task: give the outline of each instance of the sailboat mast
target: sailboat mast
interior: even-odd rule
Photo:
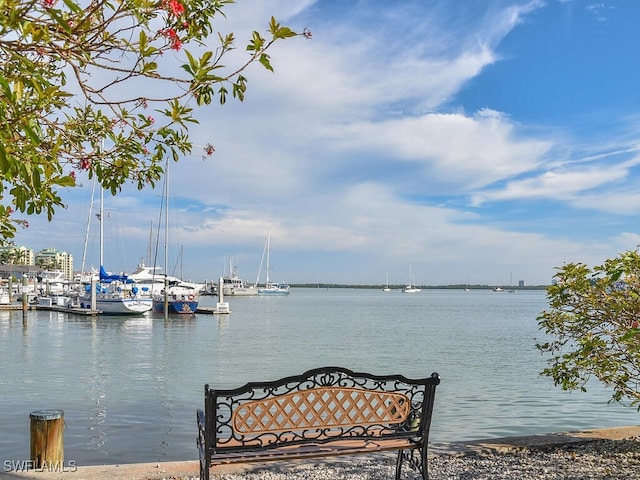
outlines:
[[[104,226],[104,190],[102,187],[100,190],[101,194],[100,199],[100,207],[99,240],[99,259],[101,268],[104,264],[103,259],[103,248]]]
[[[85,239],[83,249],[83,253],[81,267],[81,278],[85,271],[86,260],[88,244],[88,240],[90,231],[90,228],[93,212],[94,199],[96,182],[95,176],[92,185],[91,197],[88,215],[87,220],[87,224],[85,232]]]
[[[269,230],[267,239],[266,268],[266,284],[268,285],[269,284],[269,280],[270,260],[270,232]]]
[[[168,224],[169,218],[168,199],[169,195],[168,188],[169,188],[168,181],[168,173],[169,163],[168,158],[166,162],[165,175],[165,216],[164,249],[164,258],[165,278],[167,274],[168,264]]]
[[[169,168],[169,160],[167,157],[165,168],[165,224],[164,259],[164,312],[166,316],[168,313],[168,278],[167,274],[168,262],[168,225],[169,217],[168,210],[169,184],[168,180]]]

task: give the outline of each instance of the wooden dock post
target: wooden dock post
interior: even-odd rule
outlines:
[[[28,279],[26,275],[23,275],[22,280],[22,308],[25,312],[28,308],[28,295],[27,291]]]
[[[33,463],[33,468],[43,468],[51,466],[62,466],[64,462],[63,427],[64,427],[64,414],[63,410],[43,410],[30,412],[30,458]]]

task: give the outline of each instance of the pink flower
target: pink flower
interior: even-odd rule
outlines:
[[[85,158],[83,158],[80,163],[80,168],[83,170],[88,170],[91,166],[91,162],[89,159]]]

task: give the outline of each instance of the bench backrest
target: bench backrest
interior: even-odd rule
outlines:
[[[243,434],[251,434],[317,428],[345,427],[359,425],[367,426],[385,424],[400,424],[406,421],[410,412],[410,400],[406,395],[381,391],[373,391],[354,388],[328,387],[319,387],[298,392],[294,392],[262,400],[251,401],[241,404],[233,411],[231,423],[234,431]]]
[[[354,372],[340,367],[326,367],[308,371],[301,375],[263,383],[253,382],[234,390],[214,390],[205,385],[205,409],[208,435],[207,446],[216,450],[235,449],[251,446],[267,448],[276,445],[301,443],[312,441],[324,442],[337,438],[365,438],[385,436],[427,438],[430,425],[436,386],[441,382],[437,374],[427,378],[414,380],[398,375],[380,376]]]

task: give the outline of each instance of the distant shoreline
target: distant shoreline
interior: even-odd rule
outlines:
[[[462,290],[466,289],[473,290],[491,290],[498,287],[508,290],[546,290],[550,285],[515,286],[485,285],[477,285],[456,284],[452,285],[416,285],[416,287],[423,289],[430,289],[434,290],[439,289]],[[342,289],[346,288],[351,289],[381,289],[386,287],[386,284],[373,285],[357,284],[342,284],[320,283],[304,283],[300,284],[292,283],[289,285],[294,288],[331,288]],[[405,284],[399,284],[395,285],[389,285],[390,290],[399,290],[405,287]]]

